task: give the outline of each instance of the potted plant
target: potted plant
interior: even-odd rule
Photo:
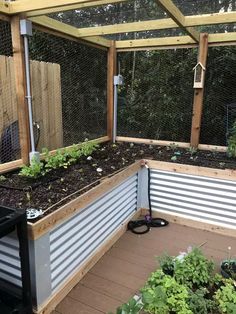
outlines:
[[[221,266],[221,273],[223,277],[228,278],[236,279],[236,259],[233,259],[231,256],[231,247],[228,247],[228,258],[226,260],[222,261]]]

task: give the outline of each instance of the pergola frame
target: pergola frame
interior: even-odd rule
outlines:
[[[31,20],[36,29],[72,40],[85,43],[96,47],[108,51],[107,110],[107,135],[106,139],[112,139],[113,121],[113,77],[116,73],[116,56],[117,52],[153,49],[169,49],[199,47],[198,61],[206,65],[206,59],[208,46],[236,45],[236,32],[208,34],[201,34],[195,27],[200,26],[236,23],[236,11],[208,14],[184,16],[171,0],[155,0],[158,6],[162,8],[169,17],[155,20],[132,22],[111,25],[77,28],[46,16],[46,14],[94,7],[110,4],[130,2],[132,0],[39,0],[35,1],[29,0],[18,0],[14,1],[0,0],[0,19],[9,20],[11,23],[13,46],[13,54],[16,77],[16,85],[18,108],[18,114],[22,160],[5,165],[0,165],[0,173],[3,166],[5,171],[18,166],[22,163],[28,163],[29,141],[28,122],[22,118],[26,116],[27,108],[25,100],[24,63],[23,53],[24,51],[22,40],[20,35],[19,22],[21,18],[27,18]],[[193,115],[192,124],[191,139],[190,143],[181,143],[185,146],[197,147],[203,149],[211,149],[209,145],[203,145],[199,144],[200,131],[203,100],[203,88],[194,91]],[[105,35],[146,31],[170,29],[179,28],[184,31],[187,35],[180,36],[112,41],[102,36]],[[161,145],[168,145],[169,142],[163,141],[151,141]],[[119,138],[125,141],[135,141],[135,139],[123,138]],[[225,148],[220,147],[219,150],[225,150]]]

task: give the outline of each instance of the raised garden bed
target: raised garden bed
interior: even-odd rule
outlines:
[[[34,181],[20,177],[15,173],[7,174],[2,180],[0,189],[1,197],[0,204],[17,207],[42,209],[45,213],[40,219],[28,223],[28,228],[31,263],[31,276],[35,307],[39,313],[49,313],[119,237],[126,229],[127,222],[136,215],[138,218],[141,209],[148,209],[148,175],[146,167],[140,168],[140,159],[149,159],[148,164],[151,169],[151,183],[150,187],[152,206],[154,210],[154,215],[175,219],[179,217],[190,220],[196,226],[195,219],[202,223],[203,228],[207,228],[209,222],[212,230],[232,235],[236,226],[234,215],[236,211],[234,194],[236,187],[235,161],[227,157],[225,153],[194,151],[182,149],[175,146],[167,147],[140,145],[126,143],[124,144],[104,144],[92,154],[92,159],[88,160],[84,157],[76,164],[64,169],[55,170],[43,177]],[[3,275],[10,281],[20,284],[19,270],[16,266],[17,254],[17,247],[13,236],[0,242],[2,261],[7,257],[7,270]],[[223,204],[227,207],[215,217],[214,211],[218,209],[217,204]],[[189,189],[194,191],[195,195],[188,195],[192,200],[186,199]],[[6,269],[6,263],[2,262],[1,269]],[[168,205],[164,204],[163,198],[168,198]],[[220,220],[223,216],[225,221],[220,226]],[[220,201],[217,195],[223,195]],[[181,199],[176,202],[176,197]],[[97,171],[99,167],[103,171]],[[174,192],[175,198],[171,196]],[[176,190],[176,185],[180,184]]]

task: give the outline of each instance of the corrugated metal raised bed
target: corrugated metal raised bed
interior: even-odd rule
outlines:
[[[35,309],[38,313],[49,313],[71,289],[125,231],[127,223],[131,218],[138,214],[138,186],[141,180],[140,169],[140,162],[137,162],[112,177],[105,180],[97,186],[63,206],[34,224],[28,223],[29,237],[30,260],[33,301]],[[21,285],[18,250],[17,242],[13,233],[10,237],[6,237],[0,240],[0,261],[1,269],[0,276],[17,285]]]

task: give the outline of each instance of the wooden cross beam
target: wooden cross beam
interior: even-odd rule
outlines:
[[[185,17],[181,12],[174,4],[171,0],[156,0],[157,4],[159,4],[162,8],[176,23],[181,28],[196,42],[199,42],[200,33],[193,28],[191,27],[186,27],[185,22]]]
[[[77,28],[53,19],[46,16],[41,16],[43,17],[38,17],[30,18],[31,21],[35,24],[60,33],[71,36],[75,38],[79,38],[78,34],[78,30]],[[102,46],[103,47],[110,47],[111,43],[111,41],[105,38],[97,36],[92,36],[94,37],[84,38],[80,38],[90,43]]]
[[[36,1],[30,0],[18,0],[13,2],[8,3],[9,7],[9,13],[12,14],[24,13],[29,12],[28,16],[33,16],[40,15],[57,12],[69,10],[79,9],[93,6],[97,6],[102,5],[114,3],[125,2],[129,0],[34,0]]]

